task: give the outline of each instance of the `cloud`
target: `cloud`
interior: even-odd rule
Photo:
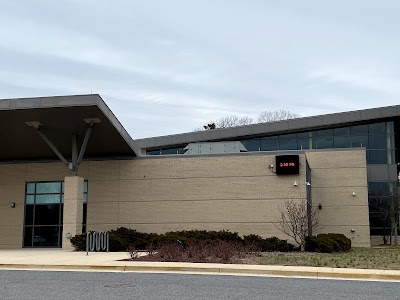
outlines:
[[[362,108],[397,104],[400,94],[398,83],[400,76],[398,55],[400,48],[397,32],[400,22],[396,14],[400,5],[392,1],[378,6],[374,1],[337,1],[333,3],[318,1],[289,1],[273,3],[262,1],[114,1],[112,5],[107,1],[4,1],[0,11],[0,82],[1,98],[88,93],[99,93],[132,135],[136,138],[190,131],[210,121],[229,114],[256,116],[262,111],[283,108],[306,116]]]

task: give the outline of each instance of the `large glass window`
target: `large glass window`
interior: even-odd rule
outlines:
[[[279,150],[278,139],[278,137],[267,137],[269,138],[264,138],[260,140],[260,150],[263,151],[270,151]]]
[[[64,182],[28,182],[26,186],[25,215],[24,224],[24,247],[61,247],[62,238],[64,190]],[[83,222],[82,227],[84,233],[86,230],[86,222],[88,185],[87,181],[84,182],[83,205]]]

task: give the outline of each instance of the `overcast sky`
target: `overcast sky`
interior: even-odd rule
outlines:
[[[400,104],[400,1],[336,0],[332,1],[200,0],[167,1],[133,0],[122,1],[82,0],[61,1],[47,0],[0,0],[0,98],[10,98],[99,93],[134,139],[192,131],[209,121],[228,115],[246,115],[256,118],[260,111],[284,109],[306,116],[366,108]]]

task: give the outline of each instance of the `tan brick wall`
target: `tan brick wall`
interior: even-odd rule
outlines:
[[[365,150],[353,150],[327,151],[312,151],[305,153],[311,169],[312,179],[312,200],[314,208],[318,213],[321,227],[319,232],[324,233],[332,232],[343,233],[351,239],[354,246],[366,247],[370,246],[368,202],[367,171],[365,157]],[[323,209],[318,209],[319,203]]]
[[[97,161],[85,162],[80,166],[79,175],[88,180],[88,214],[87,221],[89,230],[103,230],[114,229],[120,226],[135,228],[141,231],[162,233],[171,230],[208,229],[237,231],[241,234],[256,234],[286,238],[274,225],[278,218],[279,206],[283,205],[285,199],[305,199],[305,154],[300,154],[300,175],[277,176],[269,170],[268,166],[275,163],[275,154],[259,153],[255,154],[185,157],[166,157],[113,161]],[[365,160],[361,159],[364,151],[307,152],[312,170],[312,186],[314,205],[322,203],[321,220],[325,230],[344,233],[349,236],[350,229],[356,229],[353,240],[357,245],[369,245],[368,215],[366,193],[366,173]],[[39,163],[20,165],[0,165],[0,190],[0,219],[9,218],[0,225],[0,236],[9,236],[0,240],[0,247],[21,247],[23,226],[25,181],[38,181],[63,180],[68,174],[67,168],[60,163]],[[19,204],[13,211],[9,206],[9,194]],[[344,168],[358,160],[358,165],[352,166],[360,169]],[[347,197],[355,189],[357,197]],[[15,218],[6,217],[11,212],[15,213]],[[299,184],[296,188],[293,184],[294,180]],[[335,220],[343,222],[340,227]],[[339,209],[344,205],[349,209]],[[326,175],[327,170],[331,176]]]

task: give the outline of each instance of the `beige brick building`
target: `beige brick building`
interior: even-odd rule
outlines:
[[[0,135],[4,142],[0,150],[0,248],[43,247],[60,247],[72,249],[67,236],[89,230],[104,231],[123,226],[141,231],[161,233],[174,230],[187,230],[196,229],[237,231],[241,235],[254,234],[290,239],[277,229],[280,210],[287,200],[302,201],[311,205],[320,220],[320,233],[343,233],[351,239],[354,246],[368,247],[373,243],[381,243],[395,232],[397,214],[393,213],[397,197],[397,171],[395,139],[397,107],[296,119],[292,120],[137,140],[133,140],[98,95],[0,100]],[[296,157],[296,171],[289,174],[279,174],[279,166],[290,167],[291,163],[278,163],[281,156],[285,159]]]

